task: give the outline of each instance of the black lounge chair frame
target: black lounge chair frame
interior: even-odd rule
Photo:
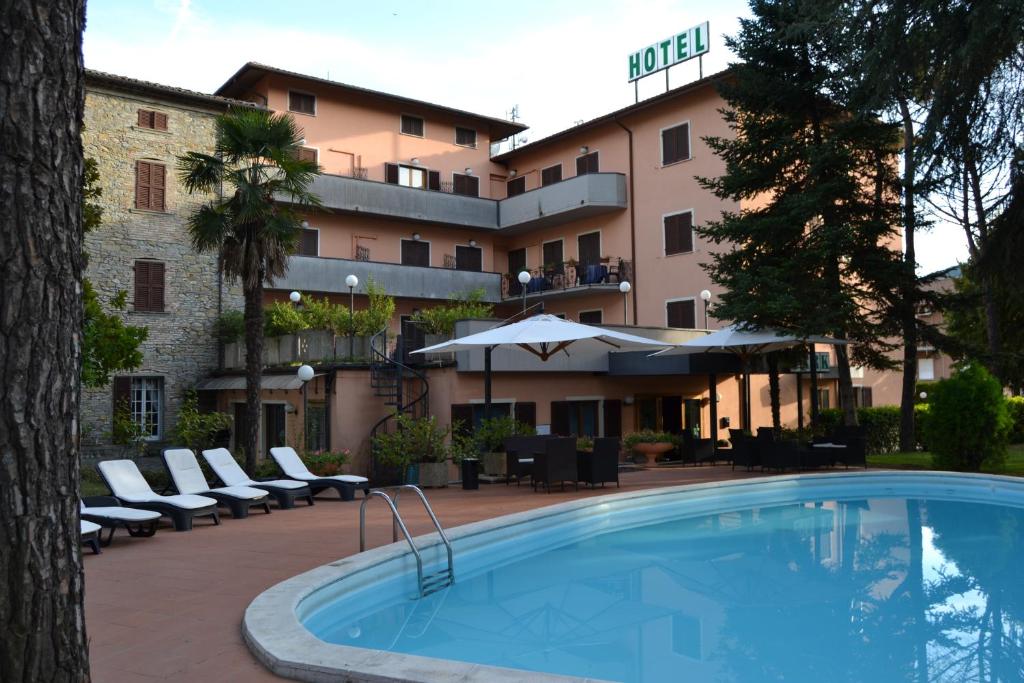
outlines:
[[[323,478],[316,480],[300,480],[308,486],[312,497],[323,491],[328,489],[332,489],[337,491],[342,501],[354,501],[357,484],[350,482],[345,482],[328,478]],[[362,487],[365,496],[369,495],[370,488],[368,483]]]
[[[314,505],[313,493],[311,489],[308,485],[300,488],[284,488],[271,485],[258,480],[257,483],[250,485],[254,488],[258,488],[268,492],[280,509],[293,509],[297,500],[305,500],[309,506]]]
[[[98,524],[104,529],[109,529],[109,533],[104,541],[102,530],[98,533],[100,545],[104,547],[109,546],[118,527],[124,527],[130,537],[151,537],[156,534],[159,518],[144,522],[134,522],[126,520],[120,520],[104,516],[92,515],[88,512],[88,507],[124,507],[116,497],[110,496],[95,496],[82,498],[87,508],[81,512],[81,518]]]
[[[83,545],[88,545],[95,555],[101,554],[101,543],[100,534],[101,530],[86,533],[81,535],[81,541]]]
[[[252,507],[257,507],[262,508],[266,514],[270,514],[269,495],[258,499],[244,499],[225,493],[213,491],[206,491],[195,495],[199,495],[217,500],[219,505],[228,507],[231,513],[232,518],[239,519],[247,518]]]
[[[175,531],[179,532],[190,531],[193,527],[193,522],[195,518],[211,516],[215,526],[221,524],[216,504],[194,509],[184,508],[160,501],[133,502],[118,498],[118,502],[126,507],[131,507],[159,512],[162,516],[170,517]],[[100,468],[96,468],[108,489],[114,491]]]

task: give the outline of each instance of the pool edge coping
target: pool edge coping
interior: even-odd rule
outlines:
[[[329,585],[411,554],[405,542],[398,542],[346,557],[299,574],[275,585],[258,595],[246,609],[242,623],[243,638],[253,655],[274,674],[298,680],[318,682],[337,681],[340,674],[348,681],[370,683],[453,680],[484,683],[522,680],[524,670],[498,667],[468,662],[328,643],[317,638],[299,621],[298,610],[305,599]],[[1020,478],[998,475],[936,471],[866,470],[866,471],[784,475],[751,479],[697,483],[621,492],[569,501],[465,524],[445,531],[452,542],[554,516],[615,502],[672,495],[687,491],[740,490],[754,486],[797,484],[802,490],[815,482],[832,482],[838,479],[898,479],[936,482],[952,478],[979,484],[985,481],[1011,485],[1024,490],[1024,482]],[[529,671],[531,680],[558,682],[596,683],[598,679]],[[439,544],[438,534],[430,533],[414,538],[420,548]]]

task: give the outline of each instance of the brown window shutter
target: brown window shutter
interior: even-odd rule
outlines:
[[[676,226],[675,216],[668,216],[664,218],[664,229],[665,251],[666,255],[677,254],[679,250],[678,239],[678,232]]]
[[[516,421],[529,425],[536,428],[536,403],[532,402],[516,402],[514,408],[514,416]]]
[[[304,147],[299,147],[297,156],[300,161],[305,161],[318,162],[318,157],[317,150],[315,149]]]
[[[318,256],[319,234],[317,230],[311,229],[302,229],[299,254],[306,256]]]
[[[569,401],[551,401],[551,417],[550,430],[552,434],[564,436],[570,435]]]
[[[151,127],[151,116],[152,112],[144,109],[139,109],[137,113],[138,115],[137,124],[139,127],[143,127],[147,128]]]
[[[162,164],[155,164],[150,164],[151,170],[151,178],[150,209],[156,211],[165,211],[165,179],[166,167]]]
[[[507,182],[507,196],[510,197],[516,196],[525,192],[525,176],[521,176]]]
[[[472,405],[466,404],[451,404],[451,424],[454,430],[456,428],[459,434],[468,435],[473,433],[473,409]]]
[[[385,183],[398,184],[399,180],[399,168],[397,164],[385,163]]]
[[[464,194],[468,196],[479,197],[479,178],[475,176],[467,176],[466,185],[466,190]]]
[[[676,128],[676,149],[678,157],[681,160],[690,158],[689,142],[689,124],[685,124]]]
[[[158,112],[153,112],[153,129],[165,131],[167,130],[167,114]]]
[[[675,157],[675,149],[676,129],[672,128],[662,132],[662,160],[663,164],[669,164],[676,160]]]
[[[620,400],[616,399],[607,399],[603,401],[604,433],[604,437],[622,437],[622,404]]]
[[[150,262],[149,267],[149,311],[162,312],[165,310],[164,298],[165,286],[165,264],[161,262]]]
[[[134,293],[133,306],[136,311],[144,311],[149,310],[149,269],[151,261],[136,261],[134,265]]]
[[[681,252],[692,252],[693,248],[692,213],[686,213],[677,215],[678,244]]]
[[[428,189],[436,191],[440,191],[440,172],[431,169],[428,173]]]
[[[136,168],[135,199],[135,208],[147,210],[150,209],[151,164],[143,161],[137,161]]]
[[[129,407],[131,388],[131,378],[127,376],[115,376],[112,383],[113,389],[113,412],[116,416],[118,410],[123,407]]]
[[[576,175],[585,175],[587,172],[587,168],[586,157],[580,157],[576,158]]]

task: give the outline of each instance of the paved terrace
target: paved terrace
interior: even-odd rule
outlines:
[[[276,510],[270,516],[255,512],[246,520],[224,519],[218,528],[201,519],[192,532],[176,533],[164,527],[153,538],[130,538],[122,531],[100,556],[85,555],[86,614],[93,680],[104,683],[163,680],[202,681],[280,681],[251,656],[241,637],[240,626],[245,607],[263,590],[291,576],[358,552],[358,502],[342,503],[332,493],[322,493],[312,509],[300,504],[293,510]],[[588,496],[616,492],[613,488],[535,494],[529,486],[482,485],[479,491],[463,491],[458,487],[425,491],[445,528]],[[724,466],[643,470],[621,474],[622,491],[759,476]],[[390,518],[383,504],[368,508],[368,543],[373,547],[390,542]],[[408,523],[414,536],[432,531],[428,518],[409,501]]]

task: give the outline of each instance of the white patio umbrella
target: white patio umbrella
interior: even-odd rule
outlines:
[[[740,324],[734,324],[707,335],[690,340],[663,350],[651,355],[680,355],[702,353],[729,353],[738,356],[743,364],[744,387],[743,406],[746,428],[750,428],[750,362],[753,356],[806,344],[846,344],[846,341],[823,336],[800,336],[770,328],[765,328],[754,330],[744,330]]]
[[[491,349],[501,346],[518,347],[535,355],[543,361],[560,352],[568,353],[567,348],[573,344],[574,348],[593,347],[619,351],[664,348],[671,345],[665,342],[593,326],[581,324],[546,314],[539,314],[517,322],[503,325],[481,332],[413,351],[412,353],[431,353],[460,351],[484,348],[485,355],[485,415],[490,415],[491,397]]]

